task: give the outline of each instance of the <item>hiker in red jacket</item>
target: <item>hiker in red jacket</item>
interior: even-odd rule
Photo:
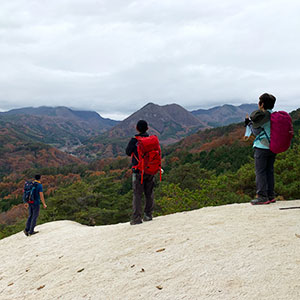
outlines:
[[[133,197],[133,211],[130,225],[142,224],[142,195],[145,194],[145,204],[143,220],[146,221],[151,221],[154,204],[154,194],[153,190],[154,186],[154,174],[160,170],[161,156],[160,148],[157,136],[149,136],[147,132],[148,128],[147,122],[143,120],[139,120],[136,126],[138,133],[130,140],[126,149],[126,153],[128,156],[132,156],[132,175]],[[147,159],[145,154],[145,161],[140,157],[142,152],[143,144],[146,141],[148,149],[151,153],[150,158]],[[155,166],[154,172],[150,167],[146,166],[151,159],[155,162],[151,165]]]

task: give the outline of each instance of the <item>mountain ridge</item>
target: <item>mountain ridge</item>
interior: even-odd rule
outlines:
[[[52,106],[42,106],[38,107],[28,107],[13,109],[6,112],[0,112],[0,116],[3,115],[21,115],[42,116],[55,117],[67,119],[79,119],[83,121],[97,121],[105,126],[113,126],[119,122],[119,121],[112,120],[108,118],[104,118],[95,111],[83,110],[72,109],[68,107],[62,106],[50,107]]]
[[[14,127],[16,130],[21,131],[31,140],[37,142],[45,143],[64,151],[69,152],[80,145],[86,139],[90,136],[98,135],[106,131],[119,122],[117,121],[102,118],[97,112],[83,111],[74,111],[66,107],[43,107],[33,108],[30,107],[18,109],[0,113],[0,124],[5,128]]]
[[[207,126],[185,109],[177,104],[172,104],[161,106],[150,102],[118,124],[106,132],[99,136],[93,137],[86,141],[84,145],[74,150],[73,154],[84,159],[91,159],[115,156],[124,156],[126,146],[130,138],[137,134],[136,125],[139,120],[143,119],[147,121],[149,128],[148,133],[157,135],[162,145],[170,144],[178,141],[184,137],[199,130],[207,128]]]
[[[171,124],[175,127],[176,125],[182,127],[182,129],[197,128],[203,128],[206,126],[202,122],[181,106],[177,104],[169,104],[161,106],[150,102],[137,111],[132,114],[109,131],[109,136],[114,136],[118,135],[114,131],[120,132],[118,129],[122,128],[123,132],[124,130],[123,136],[128,136],[132,135],[132,131],[135,131],[135,127],[138,120],[143,119],[147,121],[149,126],[149,132],[153,131],[152,132],[158,135],[163,135],[166,128],[166,123]]]
[[[237,107],[230,105],[225,105],[205,110],[201,109],[191,112],[179,105],[174,103],[164,105],[160,105],[150,102],[135,112],[122,121],[116,121],[102,118],[97,112],[74,110],[63,106],[53,107],[43,106],[35,108],[31,107],[15,109],[7,112],[0,113],[0,124],[4,124],[4,127],[13,127],[17,130],[22,128],[23,134],[34,142],[46,143],[68,153],[75,155],[82,159],[89,160],[97,158],[111,157],[119,155],[124,155],[124,149],[128,139],[136,134],[135,126],[138,120],[143,119],[147,120],[149,127],[149,133],[157,135],[163,145],[167,145],[172,144],[198,131],[232,122],[241,122],[245,116],[254,106],[253,104],[244,104]]]
[[[199,118],[209,126],[214,127],[219,127],[228,125],[234,123],[238,123],[244,120],[245,116],[255,110],[258,109],[257,104],[244,104],[237,106],[232,105],[228,104],[224,104],[224,105],[211,108],[206,110],[202,109],[195,110],[190,113]]]

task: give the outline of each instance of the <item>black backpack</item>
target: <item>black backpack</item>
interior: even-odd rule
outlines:
[[[24,203],[28,203],[33,204],[35,200],[36,196],[35,198],[36,192],[37,182],[33,181],[26,181],[24,186],[23,197],[23,201]]]

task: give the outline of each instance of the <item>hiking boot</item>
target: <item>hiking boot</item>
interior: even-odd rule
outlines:
[[[257,198],[252,200],[249,202],[253,205],[258,205],[269,204],[270,202],[271,201],[267,198],[263,198],[259,197]]]
[[[130,223],[130,225],[135,225],[144,223],[142,221],[142,220],[131,220]]]
[[[152,215],[144,214],[144,216],[143,220],[146,221],[151,221],[152,219]]]
[[[33,231],[32,233],[28,233],[29,236],[39,233],[39,231]]]
[[[26,236],[28,236],[29,235],[28,230],[27,232],[25,228],[23,231]]]
[[[274,194],[272,194],[268,196],[269,202],[271,203],[275,203],[276,201],[276,195]]]

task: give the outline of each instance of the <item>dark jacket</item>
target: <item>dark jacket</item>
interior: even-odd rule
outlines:
[[[256,148],[265,149],[269,149],[270,147],[270,143],[271,127],[270,118],[272,111],[273,110],[268,110],[265,112],[266,116],[258,125],[253,122],[253,125],[249,124],[253,134],[257,137],[256,138],[253,143],[253,147]]]
[[[138,157],[137,148],[137,139],[132,137],[128,144],[126,150],[126,154],[129,156],[131,156],[133,152],[135,154],[132,157],[131,167],[135,166],[139,163],[138,162],[134,156]],[[148,133],[141,133],[139,134],[134,135],[136,136],[147,137],[149,136]]]

